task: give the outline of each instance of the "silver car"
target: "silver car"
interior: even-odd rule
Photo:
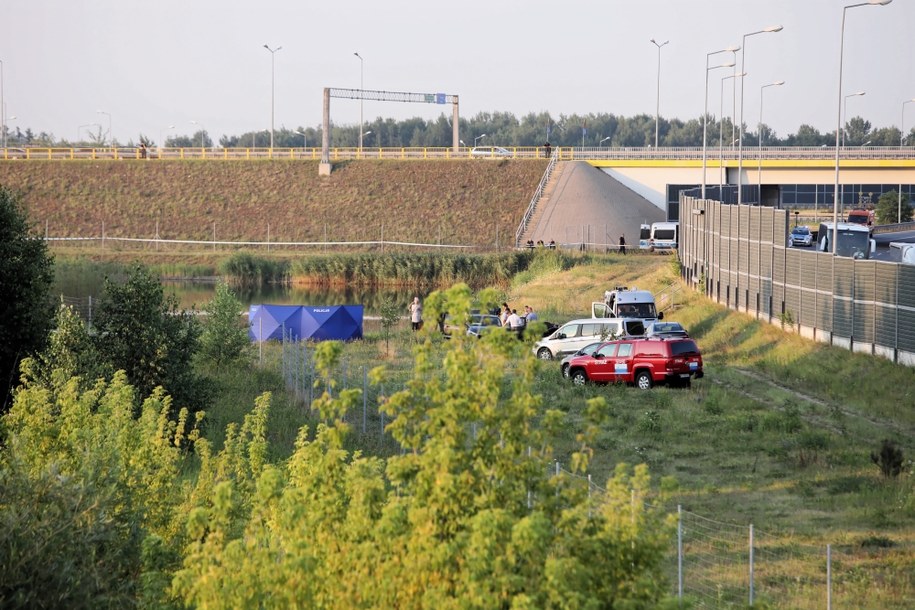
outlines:
[[[482,147],[476,147],[472,149],[470,153],[471,157],[484,158],[500,158],[511,157],[513,156],[512,152],[502,147],[494,146],[486,146]]]
[[[569,364],[573,358],[584,355],[590,355],[600,346],[605,342],[599,341],[587,345],[576,352],[568,355],[561,360],[560,368],[562,376],[565,378],[569,378]]]
[[[802,226],[796,226],[790,231],[788,238],[788,243],[790,247],[802,246],[811,247],[813,238],[812,234],[808,227]]]

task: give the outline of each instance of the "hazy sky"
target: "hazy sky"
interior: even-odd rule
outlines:
[[[459,95],[461,117],[504,110],[518,116],[547,110],[552,116],[606,112],[626,116],[655,113],[658,50],[649,40],[670,41],[661,51],[660,114],[685,120],[702,116],[707,53],[742,43],[743,35],[780,24],[783,31],[747,37],[744,121],[755,132],[762,84],[784,79],[785,86],[765,89],[763,121],[783,137],[807,123],[825,133],[835,130],[838,109],[847,94],[864,89],[866,96],[847,98],[848,118],[861,115],[877,127],[899,126],[904,101],[915,97],[915,0],[896,0],[886,6],[867,6],[846,10],[843,99],[840,105],[838,87],[840,27],[844,7],[853,0],[451,0],[343,0],[320,2],[305,0],[0,0],[0,45],[6,113],[9,125],[75,140],[80,125],[102,123],[122,144],[143,134],[158,142],[161,136],[193,134],[201,124],[213,139],[271,127],[271,54],[262,45],[283,48],[275,54],[275,127],[320,126],[323,87],[359,88],[361,54],[365,89]],[[365,121],[380,116],[394,118],[450,116],[450,105],[364,102]],[[359,101],[333,99],[330,114],[336,124],[358,124]],[[725,68],[709,71],[709,112],[719,116],[722,79],[733,71]],[[731,80],[725,81],[725,116],[731,116]],[[915,124],[915,104],[906,105],[906,131]],[[712,56],[709,66],[733,61],[731,52]]]

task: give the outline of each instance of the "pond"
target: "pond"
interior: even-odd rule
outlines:
[[[271,285],[233,287],[233,291],[245,309],[254,304],[269,304],[319,306],[346,305],[363,305],[366,317],[379,317],[382,303],[389,298],[406,313],[410,302],[416,294],[409,288],[395,288],[376,289],[362,286],[336,286],[330,287]],[[56,267],[52,294],[77,309],[84,318],[91,319],[92,310],[103,294],[106,276],[113,277],[124,276],[124,267],[104,265],[62,265]],[[177,296],[180,308],[201,310],[215,295],[217,282],[212,279],[194,280],[167,280],[162,282],[166,294]],[[418,296],[423,300],[428,292],[421,292]]]

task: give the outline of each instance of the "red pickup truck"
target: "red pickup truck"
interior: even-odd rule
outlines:
[[[580,385],[590,382],[634,384],[641,389],[650,389],[653,385],[661,384],[689,386],[692,378],[700,378],[704,375],[702,356],[694,340],[689,338],[646,338],[609,341],[601,345],[590,355],[583,355],[572,359],[568,366],[569,376],[573,383]]]

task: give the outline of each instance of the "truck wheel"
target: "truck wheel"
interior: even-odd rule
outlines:
[[[571,379],[574,385],[582,386],[588,383],[588,379],[586,374],[583,370],[579,370],[574,371],[571,375]]]
[[[548,348],[544,347],[538,351],[537,355],[539,359],[544,360],[552,360],[552,354]]]
[[[653,384],[651,374],[647,371],[641,371],[636,374],[635,382],[637,387],[640,389],[647,390],[652,388]]]

